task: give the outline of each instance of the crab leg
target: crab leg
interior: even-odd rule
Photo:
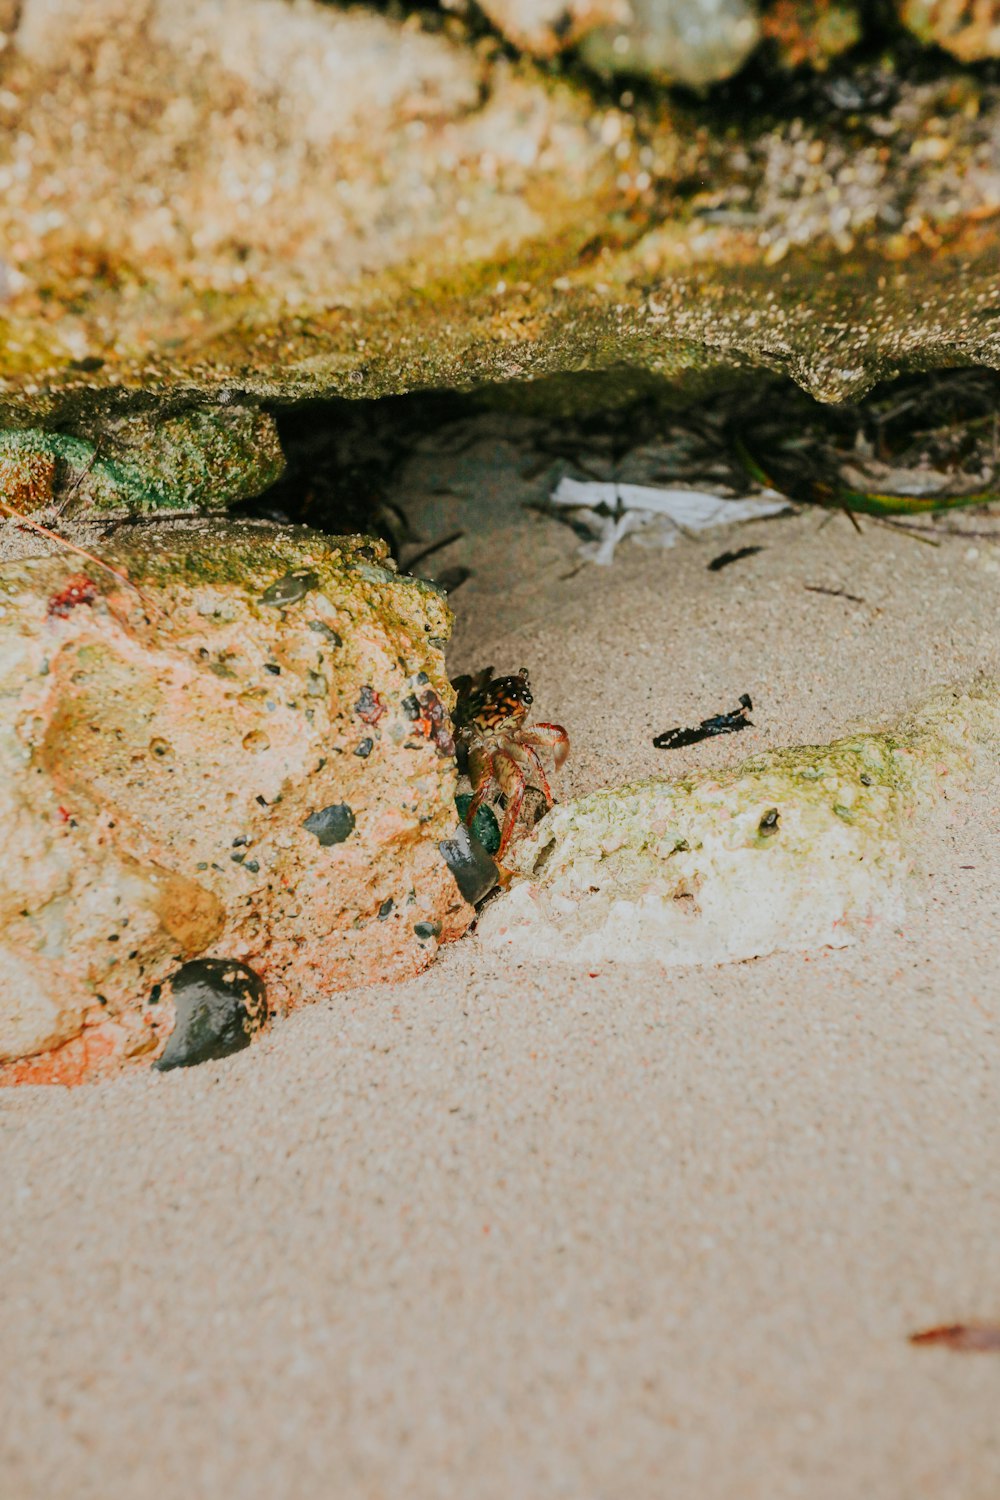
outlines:
[[[507,797],[507,807],[503,825],[500,844],[496,858],[501,861],[514,830],[524,798],[526,786],[525,776],[515,757],[508,751],[504,750],[497,753],[494,760],[496,778],[501,789]]]
[[[555,767],[559,770],[569,754],[570,744],[568,733],[561,725],[548,723],[539,723],[526,730],[522,731],[519,738],[524,747],[535,746],[553,749]]]
[[[539,756],[536,750],[522,741],[519,748],[526,759],[530,762],[534,776],[538,779],[531,783],[544,793],[548,807],[552,807],[553,799],[549,784]]]
[[[471,827],[479,809],[485,799],[496,776],[493,756],[483,750],[473,750],[469,757],[469,773],[473,788],[473,796],[465,817],[466,826]]]

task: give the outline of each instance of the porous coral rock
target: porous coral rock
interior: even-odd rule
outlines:
[[[514,946],[522,959],[555,958],[581,963],[653,961],[668,965],[714,964],[787,950],[846,945],[871,922],[898,919],[904,910],[913,818],[942,795],[954,795],[980,755],[996,756],[1000,738],[1000,684],[984,682],[968,689],[942,691],[910,719],[888,731],[860,732],[824,746],[804,746],[757,755],[726,771],[647,780],[592,793],[556,807],[514,849],[510,862],[516,878],[508,893],[485,908],[477,930],[489,947]]]
[[[382,543],[253,525],[203,524],[153,527],[103,554],[132,579],[132,588],[94,567],[84,579],[77,557],[52,556],[11,563],[0,569],[0,795],[6,854],[0,874],[0,1053],[7,1080],[76,1079],[134,1056],[153,1060],[166,1042],[174,1014],[164,983],[187,960],[216,956],[248,964],[264,980],[270,1012],[356,982],[404,978],[429,963],[441,942],[461,934],[472,917],[438,848],[456,829],[454,760],[414,724],[402,701],[424,687],[452,702],[441,649],[451,625],[447,605],[430,586],[395,575]],[[377,725],[361,720],[356,707],[366,688],[384,705]],[[336,838],[319,836],[316,822],[333,808],[339,809]],[[353,753],[363,736],[374,742],[366,759]]]

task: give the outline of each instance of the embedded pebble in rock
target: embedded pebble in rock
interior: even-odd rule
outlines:
[[[439,846],[440,852],[446,861],[465,900],[474,905],[483,899],[497,883],[498,871],[494,861],[475,835],[462,822],[452,838],[442,841]]]
[[[194,960],[182,966],[169,982],[175,1013],[174,1026],[163,1051],[153,1066],[158,1070],[166,1071],[228,1056],[248,1046],[268,1018],[265,987],[257,974],[247,966],[230,959],[214,958]]]
[[[261,604],[281,606],[297,603],[319,584],[316,575],[310,572],[296,574],[287,574],[266,589],[260,600]]]
[[[341,843],[348,838],[355,828],[355,820],[352,810],[345,804],[337,804],[320,809],[304,820],[303,827],[313,834],[321,846],[328,847]]]
[[[0,871],[0,1082],[73,1081],[135,1060],[176,1059],[184,1032],[174,1031],[169,976],[215,956],[252,968],[266,987],[271,1013],[353,983],[408,977],[430,963],[439,944],[463,933],[474,913],[438,845],[455,834],[456,767],[432,734],[420,735],[404,703],[431,689],[439,705],[454,702],[440,650],[451,629],[448,607],[433,587],[395,574],[381,542],[203,520],[166,523],[102,543],[101,552],[135,587],[65,554],[20,560],[0,568],[0,802],[7,856]],[[371,757],[358,757],[358,701],[380,708],[367,730]],[[280,584],[280,607],[262,602]],[[304,595],[282,583],[309,579]]]

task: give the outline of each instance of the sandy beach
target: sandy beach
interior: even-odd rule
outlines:
[[[1,1493],[10,1500],[314,1500],[535,1500],[787,1500],[994,1500],[1000,1490],[1000,1356],[911,1347],[908,1334],[935,1324],[1000,1317],[1000,914],[1000,782],[983,774],[967,798],[941,806],[924,831],[907,921],[841,950],[779,956],[714,969],[502,967],[466,938],[416,981],[318,997],[235,1058],[79,1090],[9,1090],[0,1101],[3,1389]],[[1000,545],[951,536],[934,548],[877,525],[807,510],[649,549],[626,541],[611,568],[578,567],[577,538],[557,521],[527,513],[499,420],[448,469],[453,490],[439,491],[445,460],[431,450],[413,459],[404,481],[427,538],[464,521],[467,533],[446,558],[474,570],[455,598],[454,670],[530,667],[537,717],[566,724],[574,749],[556,790],[563,796],[639,775],[727,763],[765,747],[831,739],[861,721],[889,721],[935,686],[1000,670]],[[650,744],[656,732],[732,707],[744,691],[754,698],[753,729],[666,756]],[[706,564],[727,547],[764,549],[713,575]]]

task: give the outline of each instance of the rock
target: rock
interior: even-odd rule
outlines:
[[[827,67],[830,61],[862,40],[863,30],[859,4],[854,0],[770,0],[764,7],[761,22],[762,35],[775,44],[779,61],[786,68],[810,67],[821,70]]]
[[[676,82],[699,88],[735,74],[759,40],[759,24],[753,8],[744,0],[629,0],[630,20],[585,31],[579,45],[580,56],[590,67],[608,76],[635,74],[661,82]]]
[[[27,515],[52,503],[54,497],[56,473],[56,458],[47,434],[36,433],[26,434],[0,432],[0,498],[6,507],[22,515]]]
[[[95,440],[37,429],[0,431],[0,493],[23,514],[59,499],[66,514],[92,510],[140,514],[163,510],[215,511],[263,492],[282,476],[284,460],[273,417],[260,411],[237,406],[218,409],[189,410],[181,415],[106,417],[91,423]],[[65,477],[57,489],[56,467],[61,464]]]
[[[248,1046],[268,1017],[265,988],[258,975],[247,966],[228,959],[196,959],[184,965],[169,981],[175,1012],[174,1026],[163,1051],[153,1066],[161,1072],[225,1057]]]
[[[904,910],[914,817],[941,796],[954,797],[978,756],[997,758],[1000,741],[1000,683],[979,683],[974,688],[941,692],[909,720],[889,731],[856,734],[833,743],[760,754],[727,771],[693,773],[678,779],[656,778],[585,796],[554,808],[514,849],[510,862],[516,878],[508,893],[483,909],[478,935],[489,948],[514,947],[520,961],[560,959],[576,963],[653,961],[665,965],[714,964],[788,950],[844,945],[871,922],[896,920]]]
[[[965,63],[980,62],[1000,57],[1000,0],[898,0],[901,20],[921,41],[942,46]]]
[[[698,87],[732,76],[762,37],[774,41],[779,62],[790,69],[806,65],[821,68],[861,39],[862,27],[857,0],[765,0],[759,21],[752,5],[705,0],[590,0],[483,0],[481,8],[509,43],[537,58],[549,59],[582,43],[582,56],[607,74],[632,73]]]
[[[828,110],[738,126],[649,89],[598,100],[576,70],[560,78],[450,29],[429,34],[418,15],[401,22],[356,7],[250,0],[235,13],[221,1],[25,0],[15,38],[3,54],[4,131],[0,137],[0,424],[91,442],[142,412],[159,420],[269,402],[531,381],[589,372],[611,386],[648,373],[694,394],[762,367],[789,375],[821,400],[847,400],[900,372],[1000,359],[996,265],[1000,219],[1000,90],[984,75],[900,82],[899,98],[866,111],[863,131]],[[761,16],[788,49],[822,56],[834,16],[849,25],[853,7],[816,2],[793,13],[775,1]],[[214,467],[207,489],[221,496],[220,473],[269,448],[261,433]],[[750,6],[726,5],[730,54]]]
[[[629,26],[632,21],[630,0],[481,0],[481,9],[490,21],[513,46],[535,57],[548,59],[576,44],[582,35],[598,26]]]
[[[752,7],[743,0],[540,0],[484,0],[483,11],[511,43],[534,56],[547,59],[574,45],[585,63],[606,76],[636,75],[662,82],[677,82],[698,88],[734,74],[757,43],[759,27]]]
[[[473,831],[469,830],[463,823],[459,825],[454,837],[439,844],[440,852],[446,861],[465,900],[474,905],[481,901],[497,884],[498,872],[495,862]]]
[[[9,562],[0,571],[0,796],[7,853],[0,880],[0,1081],[69,1080],[167,1054],[174,1004],[164,986],[179,967],[216,958],[254,969],[276,1011],[349,984],[410,976],[430,963],[439,944],[463,933],[473,914],[438,846],[456,835],[456,769],[429,720],[413,720],[403,703],[415,692],[433,691],[445,706],[453,701],[441,650],[451,625],[447,605],[429,585],[396,575],[380,542],[207,521],[146,527],[100,554],[131,583],[68,555]],[[381,705],[377,721],[365,723],[356,710],[365,688]],[[354,754],[362,728],[374,747],[365,759]],[[304,588],[274,587],[292,577]]]

